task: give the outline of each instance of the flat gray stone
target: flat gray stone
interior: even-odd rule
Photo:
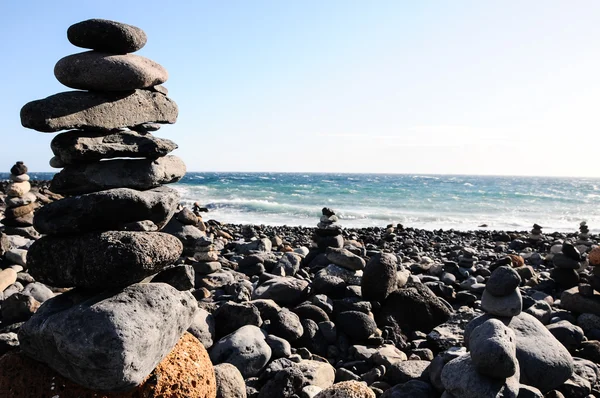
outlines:
[[[74,45],[78,47],[110,52],[119,54],[124,53],[130,53],[140,50],[147,43],[147,36],[143,30],[134,26],[114,21],[102,19],[89,19],[70,26],[67,31],[67,39]]]
[[[64,165],[96,162],[101,160],[122,157],[155,159],[166,155],[179,147],[174,142],[166,139],[155,137],[149,134],[143,135],[133,131],[118,131],[110,133],[78,130],[58,134],[51,142],[51,148],[56,158]]]
[[[576,286],[563,292],[561,296],[561,307],[569,311],[572,311],[576,313],[588,313],[600,316],[600,293],[594,291],[594,295],[590,297],[583,296],[578,291],[578,287]]]
[[[299,304],[304,298],[307,293],[306,290],[309,284],[307,281],[291,277],[275,277],[263,283],[254,290],[252,297],[253,300],[260,299],[271,299],[281,306],[291,306]]]
[[[123,160],[119,159],[111,160],[95,163],[74,165],[68,166],[54,176],[50,186],[50,191],[61,194],[77,195],[117,188],[130,188],[140,190],[144,190],[179,181],[186,174],[186,167],[182,160],[175,156],[171,155],[154,160],[148,159]]]
[[[92,129],[110,130],[134,126],[145,123],[175,123],[179,111],[174,101],[162,94],[146,90],[136,90],[132,92],[102,92],[72,91],[59,93],[40,100],[29,102],[20,110],[21,122],[24,127],[43,132],[54,132],[62,130],[83,128]]]
[[[54,287],[77,287],[101,289],[125,286],[142,280],[174,263],[179,257],[182,251],[182,246],[178,239],[168,234],[157,232],[129,232],[109,231],[100,233],[96,232],[74,236],[44,236],[32,244],[27,255],[28,272],[38,281]]]
[[[180,200],[179,191],[166,187],[159,187],[145,191],[139,191],[127,188],[117,188],[63,199],[46,205],[37,211],[34,220],[34,226],[39,233],[56,235],[75,234],[96,231],[121,230],[123,225],[138,221],[150,220],[160,229],[170,220],[174,213]]]
[[[521,294],[518,288],[508,295],[501,297],[494,296],[486,289],[482,295],[481,304],[481,308],[488,313],[493,315],[506,317],[511,316],[515,316],[521,313],[523,304]]]
[[[328,260],[337,265],[348,269],[355,270],[361,270],[365,268],[366,263],[364,259],[343,248],[336,248],[328,247],[326,254]]]
[[[105,91],[127,91],[146,88],[166,82],[168,78],[168,73],[161,65],[147,58],[138,55],[128,54],[121,55],[94,51],[89,51],[67,56],[59,60],[55,66],[54,73],[57,80],[66,86],[75,89]]]
[[[385,375],[385,379],[392,385],[404,383],[414,379],[425,380],[429,380],[429,367],[431,363],[430,361],[418,360],[410,360],[406,361],[396,362],[391,364]]]
[[[97,295],[74,290],[60,295],[47,301],[28,322],[23,325],[18,334],[21,348],[27,355],[46,364],[65,377],[86,388],[110,391],[124,391],[139,385],[172,349],[189,326],[198,307],[194,298],[189,292],[180,292],[166,284],[133,284],[120,291],[110,291]]]
[[[25,196],[7,197],[4,200],[4,201],[7,207],[10,208],[18,207],[26,205],[33,203],[37,200],[37,197],[31,192],[29,192],[24,195]]]

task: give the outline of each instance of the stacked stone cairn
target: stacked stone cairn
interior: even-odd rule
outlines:
[[[591,240],[590,239],[589,228],[587,225],[586,221],[582,221],[580,224],[579,228],[579,232],[577,244],[580,245],[591,246],[592,244]]]
[[[442,374],[442,382],[448,394],[453,397],[475,398],[482,395],[481,387],[474,390],[474,386],[485,386],[486,396],[503,396],[517,397],[519,390],[519,363],[516,357],[516,339],[514,331],[507,327],[500,319],[520,315],[522,308],[522,299],[519,289],[521,279],[516,271],[510,266],[505,265],[497,268],[492,272],[482,296],[481,305],[482,309],[488,313],[489,317],[472,331],[468,340],[465,337],[465,343],[470,352],[449,361],[443,369]],[[464,380],[472,380],[466,384]],[[495,395],[502,391],[503,395]]]
[[[561,252],[554,254],[552,258],[554,268],[551,272],[551,276],[560,287],[567,289],[571,288],[577,285],[580,279],[578,271],[583,268],[585,264],[585,260],[577,248],[571,243],[565,241],[562,245]]]
[[[534,224],[532,229],[528,237],[530,240],[535,241],[539,241],[543,239],[543,235],[542,228],[539,224]]]
[[[196,252],[193,257],[195,261],[194,266],[195,271],[201,274],[210,274],[221,269],[221,263],[218,261],[220,252],[214,244],[212,237],[205,237],[198,240],[196,247]]]
[[[325,251],[328,247],[341,248],[344,246],[344,240],[342,234],[342,226],[338,223],[339,219],[332,209],[325,207],[322,210],[322,214],[313,238],[315,244],[320,250]]]
[[[509,265],[502,265],[495,269],[488,280],[481,301],[481,308],[488,313],[473,319],[465,326],[464,343],[469,352],[464,355],[449,355],[448,361],[441,371],[441,380],[446,391],[444,397],[478,398],[483,397],[518,397],[525,390],[532,392],[537,397],[559,387],[573,375],[574,363],[569,351],[563,346],[537,317],[522,310],[523,302],[520,292],[521,276]]]
[[[7,197],[5,198],[6,209],[4,217],[0,222],[5,226],[5,232],[17,235],[30,234],[38,235],[32,229],[34,212],[37,208],[36,197],[31,191],[30,178],[27,173],[28,167],[20,161],[11,167],[10,172],[10,182],[6,190]]]
[[[519,315],[523,307],[523,300],[519,288],[521,281],[519,274],[510,266],[506,265],[499,267],[493,271],[487,283],[481,299],[481,308],[489,314],[494,316],[503,317],[510,317]]]
[[[47,205],[36,214],[34,225],[44,235],[30,247],[27,257],[30,274],[37,280],[51,286],[76,288],[47,301],[19,331],[20,346],[23,352],[79,385],[89,389],[105,391],[127,391],[141,384],[175,346],[191,324],[198,307],[191,293],[178,290],[165,283],[139,283],[144,279],[172,265],[182,254],[182,244],[176,237],[159,231],[173,215],[180,199],[176,191],[162,185],[178,181],[186,172],[182,160],[167,154],[177,147],[173,142],[152,136],[150,132],[158,129],[160,124],[176,122],[177,105],[166,96],[167,90],[159,85],[167,80],[167,70],[151,60],[131,53],[141,49],[146,43],[146,34],[137,27],[111,21],[95,19],[74,24],[67,31],[69,41],[74,45],[93,50],[64,57],[56,64],[55,75],[60,82],[71,88],[89,91],[68,91],[26,104],[20,112],[23,126],[43,132],[70,130],[56,136],[50,144],[55,155],[50,164],[63,168],[51,181],[52,192],[72,196]],[[27,194],[27,182],[15,182],[14,197]],[[177,381],[181,383],[200,382],[192,376]],[[13,174],[22,176],[27,169],[20,165]],[[214,375],[203,382],[214,386]]]

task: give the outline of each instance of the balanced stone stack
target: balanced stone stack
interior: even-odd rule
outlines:
[[[520,397],[522,389],[533,390],[539,389],[534,396],[539,396],[559,387],[570,378],[574,370],[573,359],[567,350],[537,318],[522,310],[522,300],[519,290],[521,279],[518,273],[510,266],[500,266],[492,272],[483,295],[481,305],[487,314],[472,319],[465,327],[464,340],[469,353],[451,360],[443,367],[441,375],[442,384],[446,391],[444,397],[476,398],[485,397]]]
[[[36,208],[36,196],[30,192],[31,186],[29,181],[30,177],[27,174],[28,168],[21,160],[11,167],[10,172],[10,182],[6,190],[7,197],[5,198],[6,209],[4,217],[0,222],[5,226],[8,234],[19,234],[19,230],[32,229],[34,211]]]
[[[74,129],[56,136],[50,144],[55,155],[51,165],[65,167],[51,181],[51,191],[66,195],[75,195],[47,205],[36,214],[34,225],[44,235],[30,247],[27,257],[30,274],[38,281],[57,287],[75,287],[75,289],[47,301],[33,317],[20,328],[19,337],[22,351],[83,387],[106,391],[124,391],[139,385],[170,352],[190,325],[197,309],[196,299],[188,292],[180,291],[165,283],[138,283],[144,279],[168,267],[178,260],[182,252],[182,244],[176,237],[159,231],[174,214],[180,198],[175,190],[161,186],[179,180],[186,172],[182,160],[167,154],[177,147],[173,142],[152,136],[149,131],[159,129],[157,123],[174,123],[178,113],[176,104],[166,96],[166,89],[157,85],[166,82],[167,70],[150,60],[130,53],[140,49],[146,44],[146,35],[140,28],[116,22],[96,19],[79,22],[68,29],[68,39],[74,45],[93,50],[64,57],[56,64],[55,74],[60,82],[72,88],[90,91],[68,91],[26,104],[21,111],[22,125],[45,133]]]
[[[501,266],[493,271],[487,283],[481,299],[481,306],[484,311],[491,315],[501,317],[509,317],[519,315],[523,307],[523,300],[519,288],[521,281],[519,274],[510,266]]]
[[[540,225],[536,224],[534,224],[532,229],[528,237],[530,240],[534,241],[538,241],[542,239],[543,238],[542,233],[542,228]]]
[[[582,221],[579,228],[580,234],[579,232],[577,244],[580,245],[591,246],[592,244],[589,234],[589,227],[588,227],[586,222]]]
[[[329,247],[338,248],[342,248],[344,245],[344,240],[342,234],[342,226],[338,223],[339,219],[331,208],[324,207],[322,210],[322,215],[316,229],[313,239],[318,248],[323,251]]]
[[[577,285],[580,279],[577,271],[584,266],[584,259],[578,249],[572,244],[568,242],[564,242],[560,253],[555,253],[552,258],[553,262],[555,268],[551,272],[551,276],[559,286],[566,289],[571,288]]]
[[[215,246],[211,237],[204,237],[199,239],[196,246],[196,252],[194,255],[194,270],[200,274],[209,274],[218,271],[221,267],[221,263],[218,261],[220,252]]]

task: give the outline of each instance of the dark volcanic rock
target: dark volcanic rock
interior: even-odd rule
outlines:
[[[502,266],[495,269],[492,274],[486,285],[486,289],[492,296],[506,296],[512,293],[518,287],[521,282],[521,279],[518,273],[510,266]]]
[[[34,219],[34,225],[37,231],[44,234],[74,234],[95,231],[120,230],[122,225],[137,221],[150,220],[160,229],[170,220],[175,211],[180,199],[179,193],[175,190],[167,187],[160,187],[145,191],[139,191],[127,188],[112,189],[63,199],[46,205],[37,212]]]
[[[216,338],[220,338],[234,332],[238,329],[246,325],[252,325],[260,327],[262,325],[262,321],[259,310],[251,303],[244,303],[226,302],[213,313],[216,329]]]
[[[185,175],[186,167],[182,160],[177,157],[171,155],[154,160],[148,159],[122,160],[118,159],[89,164],[83,164],[67,166],[60,172],[54,176],[50,188],[52,192],[71,195],[78,195],[116,188],[129,188],[141,190],[146,190],[178,181]]]
[[[109,130],[133,126],[149,122],[158,123],[175,123],[178,112],[177,104],[162,94],[145,90],[136,90],[127,92],[101,92],[73,91],[59,93],[43,99],[27,103],[21,110],[21,123],[25,127],[44,132],[52,132],[69,129],[85,128]]]
[[[269,333],[273,334],[277,336],[292,342],[302,337],[304,330],[299,316],[286,308],[283,308],[276,313],[274,317],[270,319]]]
[[[190,265],[181,265],[166,269],[157,274],[152,280],[153,284],[159,282],[166,283],[181,291],[185,291],[194,288],[195,274],[194,268]],[[208,347],[204,344],[207,349]]]
[[[142,135],[133,131],[118,131],[110,133],[90,131],[74,130],[59,134],[51,141],[51,148],[55,156],[65,165],[80,163],[92,163],[100,160],[120,157],[143,158],[153,159],[167,155],[178,147],[174,142],[166,139],[155,137],[149,134]]]
[[[53,369],[70,380],[87,388],[118,391],[130,389],[140,384],[171,350],[190,324],[197,309],[196,301],[189,292],[180,292],[167,284],[136,284],[119,291],[111,291],[96,295],[72,291],[48,300],[29,321],[22,326],[18,334],[21,348],[25,353],[39,361],[45,362]]]
[[[382,301],[392,292],[396,289],[396,284],[397,260],[394,254],[381,253],[371,257],[364,270],[361,285],[362,296],[367,300],[376,301]]]
[[[105,91],[129,91],[148,87],[164,83],[168,78],[168,73],[161,65],[147,58],[141,56],[130,54],[121,55],[94,51],[89,51],[67,56],[59,60],[55,66],[54,73],[57,80],[66,86],[75,89]]]
[[[402,288],[397,290],[389,295],[387,299],[383,302],[382,307],[378,315],[378,325],[383,325],[394,324],[399,325],[405,334],[409,334],[414,331],[430,332],[433,328],[447,321],[452,313],[452,310],[441,300],[432,293],[431,290],[421,283],[409,282]]]
[[[346,311],[341,313],[337,316],[336,323],[338,329],[357,341],[363,341],[373,334],[377,328],[375,321],[371,317],[364,313],[356,311]]]
[[[182,246],[178,239],[168,234],[157,232],[128,232],[111,231],[100,233],[91,233],[78,236],[66,237],[44,236],[32,244],[27,255],[28,272],[38,281],[55,287],[70,287],[74,286],[101,289],[123,286],[137,282],[175,262],[182,252]]]
[[[147,43],[147,37],[144,31],[137,27],[114,21],[102,19],[89,19],[70,26],[67,31],[67,38],[74,46],[121,54],[134,52],[140,50]]]
[[[287,398],[298,397],[300,391],[305,383],[305,379],[301,370],[294,367],[288,367],[277,372],[274,377],[267,382],[260,390],[258,398],[271,398],[275,397],[282,398]]]

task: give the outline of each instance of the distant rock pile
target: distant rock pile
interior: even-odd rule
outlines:
[[[584,259],[578,249],[573,244],[565,241],[562,245],[560,252],[553,255],[552,260],[555,268],[551,272],[552,276],[560,286],[566,289],[571,288],[579,283],[580,277],[577,271],[582,268],[584,264]]]
[[[338,223],[339,219],[332,209],[325,207],[322,210],[322,215],[318,224],[317,225],[317,229],[313,238],[315,243],[319,249],[324,250],[329,247],[338,248],[342,248],[344,245],[344,240],[342,234],[342,226]]]
[[[534,224],[532,229],[530,233],[528,238],[533,241],[538,241],[543,239],[542,230],[542,226],[538,225],[539,224]]]
[[[6,189],[6,200],[5,198],[6,209],[4,213],[4,217],[0,222],[8,229],[7,233],[14,234],[31,234],[31,228],[33,224],[33,215],[36,208],[36,202],[37,198],[34,194],[30,192],[31,186],[29,181],[30,177],[27,173],[28,168],[21,160],[11,167],[10,172],[10,182]]]
[[[589,228],[587,225],[586,221],[582,221],[579,228],[580,234],[579,232],[577,244],[579,245],[592,246],[592,241],[591,243],[589,232]]]
[[[50,144],[55,156],[50,163],[55,167],[64,167],[51,181],[51,191],[66,195],[76,195],[47,205],[36,214],[34,225],[44,236],[31,245],[27,255],[29,272],[38,281],[57,287],[76,287],[70,291],[47,301],[19,330],[20,347],[25,354],[44,363],[66,378],[86,388],[107,391],[126,391],[140,385],[173,349],[192,322],[198,308],[194,296],[164,283],[138,283],[144,279],[174,264],[182,254],[182,244],[176,237],[159,231],[173,215],[179,202],[178,192],[162,185],[178,181],[185,173],[185,165],[179,158],[167,154],[177,147],[173,142],[152,136],[149,132],[159,129],[158,123],[175,123],[178,107],[166,95],[166,89],[157,85],[166,82],[167,71],[151,60],[130,53],[141,49],[146,44],[146,34],[138,28],[117,22],[95,19],[77,23],[69,28],[68,37],[72,44],[93,50],[64,57],[55,66],[55,75],[60,82],[70,87],[86,91],[69,91],[26,104],[20,113],[23,126],[44,132],[76,129],[57,135]],[[204,367],[202,387],[215,384],[212,367]],[[182,378],[179,396],[197,396],[189,391],[197,387],[186,384],[192,379]],[[27,194],[25,182],[23,187],[15,186],[14,197]],[[24,175],[23,165],[15,175]]]

